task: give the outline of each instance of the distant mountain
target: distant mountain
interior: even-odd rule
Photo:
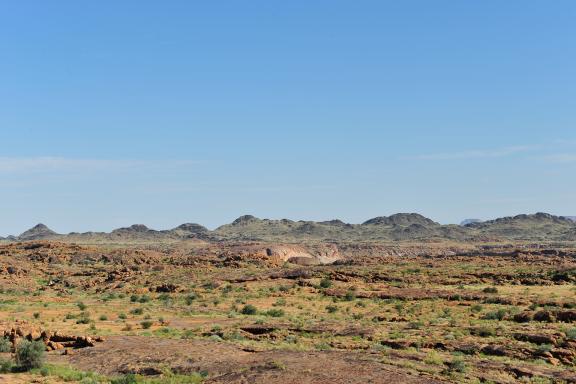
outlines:
[[[575,222],[576,222],[576,216],[563,216],[566,218]]]
[[[169,231],[167,231],[177,236],[188,237],[198,236],[202,236],[208,233],[209,231],[208,229],[201,225],[193,223],[187,223],[179,226]]]
[[[18,241],[36,240],[56,237],[61,236],[43,224],[39,224],[24,232],[17,237]]]
[[[505,217],[479,223],[474,223],[468,226],[476,230],[484,235],[513,240],[569,240],[570,234],[576,227],[575,222],[564,217],[551,215],[546,213],[537,213],[535,214],[525,214],[509,217]]]
[[[166,240],[207,239],[208,229],[198,224],[190,223],[186,223],[170,230],[157,230],[151,229],[142,224],[135,224],[128,227],[117,228],[109,233],[96,232],[78,233],[70,233],[67,238],[74,241],[83,242],[103,242],[110,241],[114,242],[133,241],[162,241]]]
[[[442,225],[417,213],[400,213],[389,216],[379,216],[368,220],[361,224],[350,224],[336,219],[323,222],[261,219],[251,215],[245,215],[212,231],[198,224],[187,223],[169,230],[153,230],[142,224],[116,229],[109,233],[71,233],[67,235],[59,235],[41,223],[16,238],[11,237],[4,240],[23,240],[56,239],[82,243],[101,242],[127,242],[134,241],[151,242],[188,240],[216,242],[223,241],[244,241],[299,242],[306,241],[319,242],[369,242],[415,240],[496,241],[500,240],[535,241],[576,241],[576,222],[574,217],[564,217],[541,213],[505,217],[487,221],[473,219],[465,220],[459,225]]]
[[[467,225],[482,223],[483,221],[479,219],[464,219],[460,224],[460,226],[469,226]]]
[[[294,221],[285,219],[279,220],[260,219],[250,215],[241,216],[230,224],[223,225],[210,234],[213,239],[222,240],[259,241],[303,241],[307,240],[336,242],[341,241],[380,241],[441,238],[462,239],[467,238],[467,233],[456,226],[443,226],[432,220],[416,213],[400,213],[388,217],[384,216],[375,217],[361,224],[349,224],[339,220],[333,220],[320,222],[308,221]]]
[[[365,222],[361,225],[370,225],[405,226],[409,226],[414,224],[424,226],[438,226],[439,224],[419,214],[413,213],[399,213],[388,217],[384,216],[376,217]]]
[[[116,229],[111,232],[112,235],[133,234],[137,234],[148,233],[152,231],[146,226],[142,224],[135,224],[131,226],[123,228]]]

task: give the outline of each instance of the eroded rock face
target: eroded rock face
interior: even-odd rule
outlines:
[[[282,244],[267,245],[265,244],[255,244],[253,245],[239,245],[226,250],[220,256],[227,262],[260,262],[272,264],[280,264],[288,262],[300,265],[311,265],[330,264],[343,258],[335,245],[325,245],[305,246]]]
[[[75,335],[64,334],[58,331],[41,330],[41,329],[23,322],[19,322],[11,326],[4,325],[4,329],[0,329],[0,337],[7,339],[12,343],[12,350],[14,351],[16,347],[22,340],[35,341],[40,341],[44,343],[47,351],[59,350],[63,350],[67,348],[72,348],[76,349],[90,347],[94,347],[95,343],[105,341],[102,337],[79,336]]]

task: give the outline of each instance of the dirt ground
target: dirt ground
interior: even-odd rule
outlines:
[[[0,245],[0,329],[6,341],[14,345],[26,338],[45,342],[51,367],[71,367],[75,376],[56,371],[0,374],[0,383],[106,383],[133,373],[140,384],[229,383],[545,383],[576,383],[576,251],[556,245],[446,245],[366,246],[343,248],[346,258],[332,265],[298,265],[267,258],[261,250],[252,255],[246,250],[261,249],[253,244],[236,255],[234,245],[210,245],[208,249],[159,246],[113,248],[46,242]]]
[[[329,351],[303,352],[281,350],[256,352],[246,350],[226,343],[200,340],[183,340],[157,339],[134,336],[114,336],[93,348],[82,349],[72,356],[53,356],[50,360],[56,363],[67,363],[86,371],[93,371],[108,375],[120,373],[134,373],[149,374],[160,372],[168,366],[174,372],[182,373],[210,371],[210,377],[206,383],[386,383],[437,383],[441,382],[424,375],[382,363],[379,354],[360,354],[355,352]]]

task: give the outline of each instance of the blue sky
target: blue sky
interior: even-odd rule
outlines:
[[[0,3],[0,235],[18,233],[40,221],[61,232],[103,230],[140,222],[162,230],[186,222],[198,222],[213,228],[247,212],[261,217],[323,220],[337,218],[352,222],[397,212],[418,212],[444,223],[539,211],[568,215],[576,213],[576,22],[576,4],[572,1],[336,1],[129,1],[33,1]]]

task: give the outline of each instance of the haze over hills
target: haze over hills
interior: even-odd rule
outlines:
[[[461,226],[465,226],[470,224],[479,223],[483,222],[484,221],[480,219],[464,219],[460,224]]]
[[[199,224],[187,223],[169,230],[154,230],[140,224],[114,230],[109,233],[97,232],[58,234],[43,224],[39,224],[16,237],[10,237],[6,240],[19,241],[46,239],[60,239],[70,241],[141,241],[197,239],[207,241],[263,241],[286,242],[313,241],[344,242],[422,240],[447,240],[470,241],[503,240],[576,241],[576,222],[573,217],[556,216],[544,213],[526,214],[486,221],[466,220],[460,225],[442,225],[417,213],[400,213],[389,216],[381,216],[370,219],[361,224],[351,224],[336,220],[318,222],[312,221],[296,221],[285,219],[276,220],[262,219],[249,215],[242,216],[230,223],[221,226],[212,231]]]

